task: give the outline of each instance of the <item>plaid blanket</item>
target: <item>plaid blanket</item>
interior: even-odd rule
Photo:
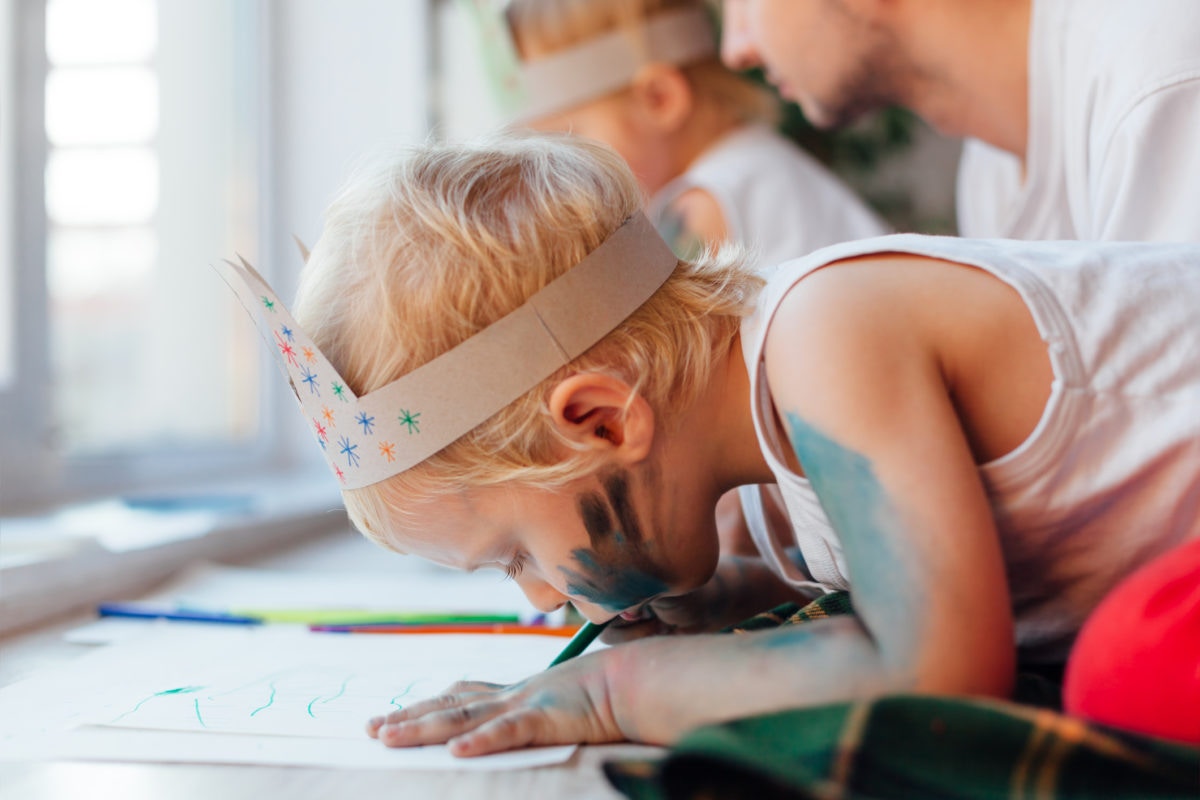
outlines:
[[[1030,704],[981,699],[916,695],[895,695],[871,700],[784,711],[701,728],[689,733],[661,760],[617,760],[604,765],[610,783],[632,800],[743,798],[761,800],[785,798],[861,800],[916,798],[923,800],[1002,798],[1006,800],[1120,798],[1147,800],[1154,798],[1200,798],[1200,750],[1097,726]],[[781,607],[732,628],[733,633],[791,624],[853,611],[848,596],[841,593],[826,596],[805,607]]]

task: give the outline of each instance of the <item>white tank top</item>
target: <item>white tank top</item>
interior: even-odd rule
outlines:
[[[743,346],[751,381],[751,404],[759,443],[780,486],[798,544],[813,578],[825,589],[852,588],[842,549],[808,481],[790,470],[781,455],[789,445],[778,429],[762,356],[772,317],[787,290],[812,271],[838,260],[871,253],[895,252],[928,256],[978,267],[1011,285],[1024,300],[1047,347],[1054,375],[1050,397],[1035,431],[1015,450],[978,468],[991,503],[1007,567],[1019,645],[1028,660],[1062,659],[1086,615],[1123,576],[1179,542],[1200,536],[1200,245],[973,240],[905,234],[834,246],[780,266],[764,290],[757,312],[743,323]],[[755,542],[775,571],[794,586],[813,585],[760,530]]]
[[[750,124],[729,133],[697,158],[685,172],[658,191],[648,205],[648,216],[657,223],[678,196],[691,189],[703,189],[719,204],[731,239],[748,247],[755,264],[764,269],[839,242],[878,236],[889,232],[887,226],[838,178],[798,146],[764,125]]]

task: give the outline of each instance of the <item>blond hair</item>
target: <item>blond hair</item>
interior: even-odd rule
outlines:
[[[634,29],[656,14],[685,9],[713,10],[708,0],[511,0],[504,11],[519,55],[524,61],[546,56],[616,30]],[[699,103],[707,103],[728,113],[738,122],[763,122],[776,125],[780,115],[779,104],[769,90],[728,69],[715,52],[712,57],[680,68]]]
[[[358,395],[375,390],[435,358],[522,305],[528,297],[574,266],[640,208],[638,183],[617,154],[601,143],[564,136],[506,135],[471,144],[421,146],[364,166],[328,209],[325,230],[304,267],[294,317]],[[423,501],[467,488],[509,482],[545,487],[557,486],[590,471],[587,453],[567,451],[548,412],[547,398],[555,383],[576,372],[600,372],[621,378],[635,388],[670,430],[670,415],[692,404],[707,383],[716,354],[729,347],[761,281],[747,268],[739,251],[726,249],[692,263],[682,261],[661,288],[604,340],[467,434],[416,467],[372,486],[343,492],[352,521],[370,538],[385,545],[388,520]]]

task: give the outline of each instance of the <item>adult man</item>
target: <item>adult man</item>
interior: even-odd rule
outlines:
[[[735,68],[762,66],[784,95],[797,101],[813,123],[827,128],[848,123],[864,112],[890,103],[908,106],[945,134],[968,137],[958,181],[959,229],[964,236],[1051,239],[1200,240],[1200,4],[1190,0],[735,0],[725,0],[724,59]]]

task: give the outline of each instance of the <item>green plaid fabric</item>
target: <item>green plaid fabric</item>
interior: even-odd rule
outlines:
[[[697,729],[683,738],[662,760],[617,760],[604,765],[610,783],[632,800],[713,800],[717,798],[834,800],[881,800],[885,798],[1046,800],[1200,798],[1200,750],[1092,725],[1045,708],[1011,702],[918,695],[895,695],[873,700],[778,712]],[[735,633],[797,623],[853,611],[846,593],[834,593],[804,607],[782,606],[730,629]]]

